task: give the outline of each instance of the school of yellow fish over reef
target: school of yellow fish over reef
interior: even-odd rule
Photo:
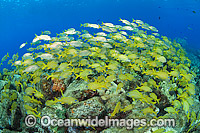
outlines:
[[[5,68],[3,69],[3,80],[8,81],[1,94],[1,102],[8,100],[12,103],[10,111],[15,111],[18,105],[17,97],[22,96],[22,100],[27,114],[32,114],[41,119],[40,110],[41,106],[47,106],[49,107],[58,103],[72,105],[81,101],[70,96],[66,98],[63,94],[65,90],[60,90],[62,95],[56,96],[52,99],[47,99],[45,93],[38,87],[44,77],[48,80],[62,80],[68,78],[75,80],[84,80],[87,84],[87,88],[93,91],[106,90],[116,84],[116,91],[125,90],[125,95],[135,101],[146,103],[150,106],[140,111],[145,115],[149,114],[159,114],[151,107],[161,103],[160,93],[163,88],[162,83],[165,82],[175,86],[164,90],[174,92],[173,98],[168,98],[170,106],[164,108],[165,112],[179,115],[180,112],[184,112],[185,116],[188,120],[189,124],[189,131],[200,125],[200,115],[196,115],[191,109],[194,104],[193,98],[195,95],[195,85],[193,81],[196,75],[190,68],[191,61],[186,57],[186,53],[179,43],[172,41],[165,36],[161,36],[156,28],[140,20],[135,20],[129,21],[121,18],[122,25],[116,25],[111,23],[93,24],[89,23],[81,24],[81,27],[89,29],[87,30],[78,31],[73,28],[64,31],[56,35],[56,37],[52,37],[50,31],[45,31],[40,35],[36,35],[31,44],[25,43],[18,47],[21,49],[28,47],[27,52],[20,59],[18,54],[14,54],[10,60],[8,52],[2,59],[1,64],[8,60],[8,64],[15,68],[12,72]],[[120,101],[116,101],[115,107],[110,116],[112,117],[121,112],[126,112],[134,109],[134,103],[122,108]],[[13,83],[12,80],[15,75],[20,75],[20,78]],[[138,81],[136,85],[131,86],[132,81]],[[11,86],[15,86],[16,90],[10,90]],[[97,31],[96,33],[90,33],[90,30]]]

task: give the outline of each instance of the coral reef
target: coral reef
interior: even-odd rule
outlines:
[[[91,118],[94,116],[101,116],[104,111],[105,111],[105,107],[102,102],[100,98],[98,97],[94,97],[92,98],[91,98],[87,100],[81,102],[77,104],[73,105],[69,108],[67,112],[67,116],[71,117],[72,118],[85,118],[85,119],[89,117],[87,116],[91,116]]]
[[[0,129],[3,132],[15,131],[20,132],[92,132],[147,132],[198,132],[200,124],[199,99],[199,65],[196,65],[196,55],[188,55],[192,57],[192,61],[187,57],[187,53],[179,43],[159,34],[156,28],[140,20],[134,20],[131,22],[127,20],[121,19],[122,25],[115,25],[111,23],[93,24],[87,23],[80,25],[86,28],[91,28],[97,33],[90,33],[90,29],[86,30],[78,31],[73,28],[68,29],[54,37],[50,36],[50,32],[46,31],[40,35],[36,35],[26,53],[19,59],[18,54],[14,54],[8,62],[13,67],[13,71],[4,68],[0,78],[0,98],[1,102],[0,107],[1,116],[0,123]],[[38,121],[34,127],[27,127],[24,122],[27,115],[34,115],[38,120],[47,115],[56,119],[82,119],[99,117],[99,119],[107,117],[110,119],[142,119],[146,118],[149,122],[150,119],[173,118],[176,120],[176,127],[152,127],[139,125],[129,129],[124,127],[123,128],[106,126],[102,127],[89,124],[82,126],[53,127],[52,125],[47,127],[41,126]],[[7,54],[2,62],[11,57]]]

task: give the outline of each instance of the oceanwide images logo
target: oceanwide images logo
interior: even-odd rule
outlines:
[[[175,120],[173,119],[152,119],[149,121],[146,120],[148,119],[109,119],[108,115],[107,117],[106,115],[104,119],[99,119],[97,115],[95,118],[91,118],[89,115],[87,119],[52,119],[48,116],[43,116],[42,118],[41,116],[40,122],[41,126],[46,127],[52,126],[55,127],[61,127],[65,126],[66,127],[77,126],[94,127],[92,128],[99,127],[126,127],[127,129],[131,129],[134,127],[139,127],[150,126],[154,127],[156,126],[160,127],[164,127],[168,126],[175,127]],[[31,115],[28,115],[25,119],[25,123],[28,127],[32,127],[35,126],[37,121],[36,120],[35,116]]]

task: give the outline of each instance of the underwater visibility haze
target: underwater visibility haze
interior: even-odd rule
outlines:
[[[200,47],[199,43],[200,33],[200,0],[0,0],[0,56],[1,60],[0,65],[0,132],[101,132],[116,133],[120,132],[141,133],[179,133],[183,132],[192,133],[200,133],[200,75]],[[88,121],[83,121],[81,126],[77,121],[73,122],[70,120],[79,120],[77,119],[104,120],[103,125],[95,124]],[[42,123],[43,117],[47,118],[56,119],[54,124]],[[107,121],[115,119],[119,126],[115,125]],[[172,120],[171,126],[163,121],[168,119]],[[134,119],[139,120],[139,124],[134,125]],[[152,125],[151,120],[154,119],[157,125]]]

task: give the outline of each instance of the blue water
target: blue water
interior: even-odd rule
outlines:
[[[136,19],[140,19],[145,22],[156,27],[159,31],[160,34],[172,38],[180,37],[181,38],[185,38],[187,40],[189,47],[194,48],[200,48],[199,42],[200,36],[199,32],[200,30],[200,0],[0,0],[0,60],[8,51],[11,55],[18,52],[21,56],[25,51],[26,47],[20,50],[19,47],[22,43],[26,42],[30,43],[35,36],[35,34],[41,34],[41,31],[48,30],[52,32],[52,35],[56,35],[56,33],[59,33],[66,29],[74,27],[75,29],[80,30],[80,24],[88,22],[92,23],[111,22],[115,24],[120,24],[119,18],[128,19],[130,22],[132,18]]]

